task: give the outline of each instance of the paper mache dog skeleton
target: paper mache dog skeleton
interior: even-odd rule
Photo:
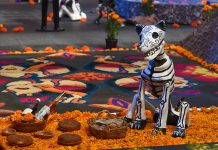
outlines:
[[[172,135],[174,137],[185,137],[185,128],[190,125],[189,118],[189,104],[183,100],[184,98],[181,99],[178,104],[178,110],[175,110],[172,106],[170,96],[174,89],[174,81],[175,77],[173,63],[171,59],[166,55],[163,48],[165,43],[164,39],[165,37],[165,30],[166,26],[164,21],[160,21],[158,24],[146,26],[139,24],[136,25],[136,31],[140,37],[140,41],[138,47],[139,51],[143,54],[148,61],[148,67],[141,71],[140,87],[139,85],[138,93],[134,95],[132,103],[124,119],[129,123],[130,127],[134,129],[144,129],[146,123],[145,108],[151,110],[153,118],[156,123],[155,127],[151,134],[155,135],[161,133],[166,135],[166,125],[176,125],[177,127],[174,131]],[[149,87],[151,93],[155,96],[160,99],[160,107],[158,112],[152,104],[145,100],[144,93],[145,85]],[[136,109],[136,117],[133,116]]]

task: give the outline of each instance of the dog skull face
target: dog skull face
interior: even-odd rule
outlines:
[[[158,24],[154,25],[145,26],[140,24],[137,24],[136,27],[136,31],[138,34],[140,38],[140,41],[138,47],[139,51],[143,53],[145,55],[145,59],[150,60],[154,59],[155,58],[159,55],[162,50],[164,45],[164,40],[163,42],[165,35],[165,26],[166,26],[164,21],[160,21]]]

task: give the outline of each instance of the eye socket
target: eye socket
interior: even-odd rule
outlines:
[[[154,39],[158,38],[159,34],[157,32],[153,32],[152,35],[152,36]]]

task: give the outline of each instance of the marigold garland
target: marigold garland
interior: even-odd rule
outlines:
[[[62,52],[75,53],[82,53],[91,52],[91,50],[89,46],[85,45],[81,47],[81,49],[74,48],[72,45],[69,45],[65,47],[63,51],[63,49],[56,50],[51,47],[47,47],[43,50],[37,51],[32,50],[32,48],[30,47],[26,47],[24,50],[24,52],[18,51],[11,51],[3,53],[1,54],[33,54],[50,53],[58,53]],[[214,70],[216,72],[218,72],[218,64],[210,64],[202,59],[196,56],[195,56],[189,51],[182,47],[181,46],[172,44],[172,45],[165,44],[164,49],[169,50],[173,50],[185,56],[191,60],[192,60],[201,64],[203,67]],[[138,43],[134,43],[132,48],[117,48],[97,50],[100,51],[122,51],[137,50]]]
[[[194,112],[195,108],[192,108],[192,112],[190,112],[191,125],[186,131],[186,138],[172,138],[171,136],[172,132],[175,128],[175,126],[167,126],[167,135],[162,135],[152,136],[150,133],[154,127],[155,124],[152,120],[152,116],[150,112],[146,111],[148,122],[147,127],[143,130],[133,130],[128,128],[127,134],[125,138],[121,139],[113,139],[105,140],[97,139],[90,134],[88,127],[87,120],[90,118],[96,118],[98,113],[85,112],[81,112],[77,110],[70,112],[66,112],[62,114],[55,113],[49,116],[49,120],[46,126],[45,131],[52,131],[55,136],[51,139],[47,139],[45,140],[41,139],[33,138],[34,143],[30,146],[22,148],[9,146],[8,147],[5,136],[0,136],[0,140],[2,145],[5,149],[18,150],[24,149],[28,150],[32,150],[39,149],[39,150],[46,149],[64,150],[65,149],[85,149],[95,150],[100,149],[130,148],[156,146],[176,145],[183,144],[205,143],[210,142],[217,142],[218,132],[214,132],[218,129],[218,110],[216,106],[211,106],[212,109],[208,110],[207,112],[203,111],[206,108],[201,108],[202,111],[199,111]],[[80,135],[82,138],[82,142],[80,145],[71,147],[67,146],[62,146],[57,144],[57,137],[64,132],[57,130],[58,122],[63,119],[75,119],[81,123],[81,129],[78,131],[69,132]],[[11,125],[10,121],[13,116],[19,115],[22,111],[16,111],[15,114],[10,117],[0,118],[0,130],[1,130]],[[122,117],[125,115],[125,111],[124,111],[117,114],[117,117]],[[18,133],[16,134],[33,135],[30,133]],[[116,117],[115,115],[112,117]],[[198,110],[198,108],[195,109]]]
[[[205,61],[202,59],[196,56],[195,56],[189,51],[182,47],[177,45],[177,46],[173,44],[168,47],[170,48],[168,49],[173,50],[179,53],[180,54],[181,54],[189,58],[189,59],[194,61],[197,62],[203,66],[203,67],[208,68],[215,71],[216,72],[218,72],[218,64],[210,64]]]

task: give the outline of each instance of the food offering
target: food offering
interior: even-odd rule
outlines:
[[[12,128],[6,128],[2,130],[1,135],[3,136],[7,136],[16,134],[16,130]]]
[[[120,118],[114,117],[113,116],[109,111],[105,110],[103,111],[98,113],[98,114],[97,118],[91,118],[86,122],[88,123],[91,134],[97,138],[102,139],[117,139],[124,138],[126,135],[127,130],[127,126],[124,120]],[[106,113],[106,117],[105,118],[101,118],[101,115],[105,115]]]
[[[15,129],[20,132],[24,132],[28,133],[42,130],[45,128],[46,122],[50,114],[54,113],[56,109],[58,102],[63,99],[64,98],[62,98],[65,93],[63,92],[56,98],[52,101],[50,101],[47,103],[38,111],[38,105],[40,101],[41,100],[37,98],[35,102],[21,112],[22,111],[16,111],[14,115],[12,117],[11,115],[12,127]]]
[[[7,140],[8,144],[12,146],[25,147],[33,144],[33,140],[31,136],[23,135],[9,135],[7,138]]]
[[[75,134],[61,134],[58,138],[58,144],[68,146],[72,146],[80,144],[82,141],[82,139],[79,135]]]
[[[44,139],[49,139],[53,137],[54,135],[52,132],[48,131],[38,131],[33,134],[33,135],[35,138]]]
[[[77,130],[80,130],[81,124],[77,121],[70,119],[65,119],[61,121],[60,121],[58,125],[58,129],[65,132],[69,132]]]

